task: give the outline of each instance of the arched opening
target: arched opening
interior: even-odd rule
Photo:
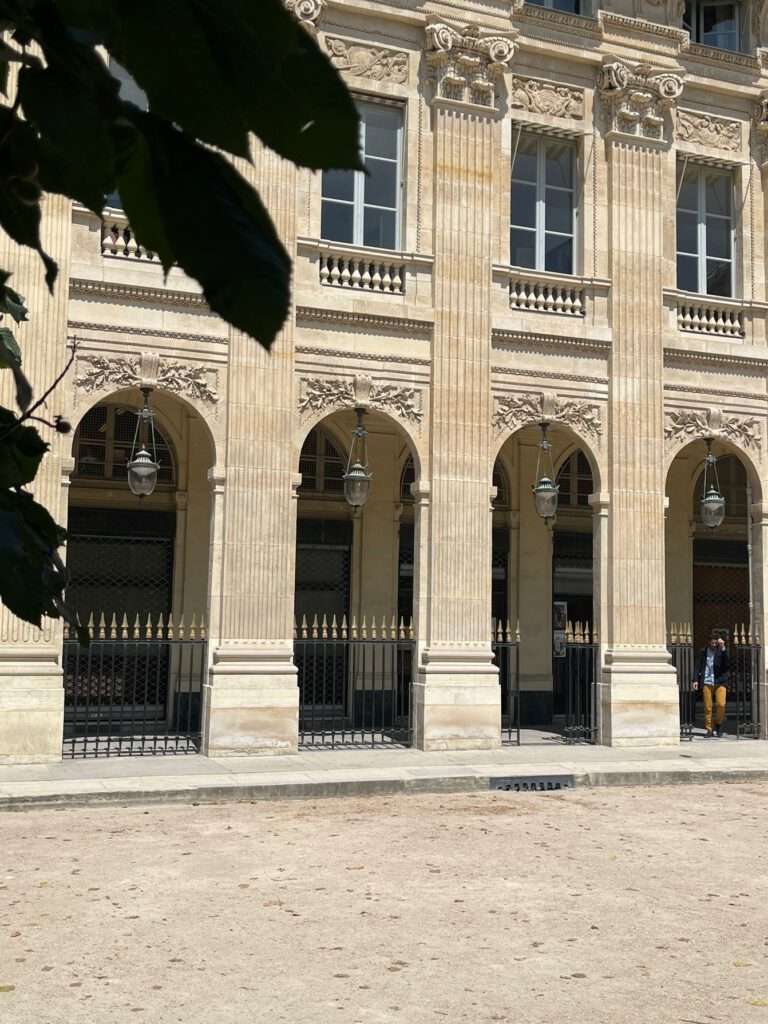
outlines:
[[[760,479],[745,453],[719,438],[712,441],[712,452],[716,458],[716,485],[725,500],[725,513],[721,523],[713,528],[704,523],[701,505],[705,490],[705,461],[708,449],[704,438],[692,442],[675,455],[667,474],[666,561],[666,601],[670,649],[679,675],[681,732],[684,739],[707,735],[706,701],[697,699],[705,692],[691,685],[698,674],[703,652],[714,636],[722,639],[730,659],[724,729],[736,734],[757,735],[757,685],[761,646],[759,640],[760,575],[754,566],[761,553],[753,549],[751,506],[760,499]],[[714,480],[711,468],[707,472],[707,491]]]
[[[541,435],[538,425],[521,428],[504,442],[496,462],[493,479],[498,493],[493,505],[493,539],[492,602],[494,643],[502,690],[502,735],[506,742],[535,741],[558,733],[568,739],[593,741],[596,737],[596,685],[599,662],[599,646],[596,636],[595,585],[596,566],[593,554],[593,513],[589,497],[599,490],[593,457],[585,445],[564,427],[554,424],[549,428],[552,462],[559,488],[557,516],[552,523],[538,517],[531,491],[535,482]]]
[[[364,418],[372,483],[365,506],[355,510],[345,501],[343,481],[355,420],[354,410],[342,410],[317,423],[303,439],[299,460],[301,480],[298,490],[295,610],[296,620],[295,659],[300,676],[300,742],[331,744],[354,741],[406,743],[410,741],[410,697],[414,603],[417,577],[416,534],[418,511],[410,486],[418,479],[418,464],[411,440],[394,420],[381,412],[367,411]]]
[[[83,623],[93,624],[91,648],[80,648],[74,637],[65,640],[65,752],[72,756],[196,750],[199,742],[208,588],[211,505],[208,470],[214,463],[213,444],[206,423],[190,405],[159,389],[152,393],[157,461],[160,467],[154,493],[139,499],[128,487],[126,466],[131,454],[142,395],[133,390],[115,394],[88,409],[74,432],[68,503],[67,567],[70,579],[66,596]]]

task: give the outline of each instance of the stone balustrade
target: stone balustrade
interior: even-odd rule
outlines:
[[[154,262],[160,262],[157,254],[143,247],[137,240],[126,218],[121,212],[105,211],[104,219],[102,223],[101,244],[102,257],[116,257]]]
[[[372,260],[369,256],[363,256],[343,254],[321,253],[319,260],[319,280],[321,285],[404,296],[406,288],[406,268],[402,262],[379,259]]]
[[[677,326],[679,331],[716,336],[723,338],[743,338],[745,335],[743,310],[740,304],[726,303],[706,297],[695,299],[685,295],[677,300]]]
[[[509,282],[509,294],[510,308],[517,309],[559,314],[566,316],[584,317],[585,313],[585,303],[584,288],[577,282],[550,279],[549,275],[525,276],[513,274]]]

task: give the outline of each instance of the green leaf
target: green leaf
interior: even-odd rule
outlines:
[[[16,399],[20,409],[24,412],[29,407],[32,397],[32,387],[21,369],[21,351],[12,332],[7,328],[0,328],[0,368],[10,369],[14,377],[16,388]]]
[[[56,550],[65,540],[65,532],[57,526],[45,508],[34,501],[30,494],[20,491],[0,490],[0,564],[3,570],[0,574],[0,598],[13,614],[39,627],[43,616],[60,617],[63,607],[63,592],[67,582],[67,576]]]
[[[34,480],[43,456],[49,449],[49,444],[42,439],[37,430],[33,427],[20,424],[16,417],[8,410],[0,408],[0,489],[21,487]]]
[[[166,269],[174,262],[200,283],[210,307],[227,321],[269,347],[288,314],[291,262],[259,197],[228,160],[202,146],[153,115],[136,112],[131,116],[137,130],[132,145],[126,146],[124,166],[119,169],[118,186],[129,221],[140,243],[158,254]]]
[[[28,320],[28,311],[23,297],[13,289],[8,286],[7,282],[12,276],[10,272],[0,269],[0,319],[3,312],[12,316],[16,323],[18,323]]]
[[[133,0],[129,3],[118,0],[57,0],[57,6],[68,24],[97,32],[111,54],[127,69],[148,96],[150,110],[201,139],[244,157],[249,153],[248,132],[252,132],[284,158],[313,169],[360,167],[358,117],[353,101],[339,75],[313,39],[286,10],[281,0],[167,0]]]

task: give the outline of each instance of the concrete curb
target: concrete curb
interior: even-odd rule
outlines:
[[[589,788],[720,783],[768,782],[768,769],[726,769],[615,770],[607,769],[570,773],[551,773],[544,776],[535,772],[453,775],[425,778],[397,778],[374,780],[369,779],[271,784],[199,786],[189,785],[159,789],[128,788],[102,789],[85,792],[0,796],[0,812],[51,808],[58,809],[112,805],[171,804],[215,804],[229,802],[256,802],[278,800],[338,798],[352,796],[383,796],[401,794],[460,793],[496,791],[547,792],[566,792],[576,788]]]

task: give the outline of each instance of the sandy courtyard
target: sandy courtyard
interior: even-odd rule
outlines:
[[[340,1024],[489,1022],[631,1024],[768,1023],[768,786],[722,784],[563,793],[414,796],[188,807],[102,808],[0,814],[0,1020],[5,1024],[123,1024],[127,1022],[336,1022]]]

